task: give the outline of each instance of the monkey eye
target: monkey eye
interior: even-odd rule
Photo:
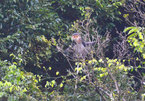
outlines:
[[[74,35],[73,38],[75,39],[79,37],[78,35]]]

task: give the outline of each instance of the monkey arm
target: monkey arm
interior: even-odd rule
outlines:
[[[91,41],[93,42],[83,42],[84,46],[92,46],[96,44],[98,42],[94,41]]]
[[[69,47],[68,48],[64,50],[64,54],[67,55],[68,55],[68,54],[73,52],[73,48],[71,46]]]
[[[56,47],[58,51],[59,52],[60,52],[66,57],[72,58],[73,54],[74,51],[72,47],[70,45],[68,48],[64,49],[61,47],[60,47],[57,45]]]

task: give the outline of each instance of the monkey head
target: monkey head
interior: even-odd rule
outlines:
[[[77,43],[81,43],[82,41],[81,37],[79,33],[75,33],[73,34],[72,35],[72,40],[76,42]]]

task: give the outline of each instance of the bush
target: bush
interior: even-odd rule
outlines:
[[[42,97],[42,93],[39,88],[37,84],[38,84],[38,81],[35,74],[34,76],[32,73],[21,71],[23,70],[19,70],[21,69],[17,67],[16,62],[15,64],[11,64],[6,61],[0,61],[0,66],[1,66],[0,70],[1,70],[0,76],[1,74],[0,89],[0,98],[3,99],[7,99],[9,101],[13,100],[16,101],[27,99],[36,99],[34,100],[39,99]]]

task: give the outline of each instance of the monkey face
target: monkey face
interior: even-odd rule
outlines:
[[[80,35],[73,35],[72,38],[74,40],[80,40],[81,39]]]
[[[83,42],[82,41],[81,37],[79,33],[74,33],[72,36],[72,40],[79,44],[79,43]]]

